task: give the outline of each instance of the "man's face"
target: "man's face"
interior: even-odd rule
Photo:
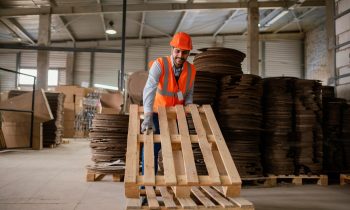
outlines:
[[[174,59],[175,66],[177,67],[181,67],[183,64],[187,59],[189,55],[190,51],[188,50],[182,50],[178,48],[173,48],[172,51],[172,55]]]

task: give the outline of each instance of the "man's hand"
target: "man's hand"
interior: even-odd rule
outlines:
[[[144,133],[148,134],[149,129],[150,130],[153,130],[154,128],[153,118],[153,114],[152,112],[150,113],[145,113],[144,118],[144,120],[141,125],[141,132]]]

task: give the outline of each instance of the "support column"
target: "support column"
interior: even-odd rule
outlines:
[[[327,42],[327,66],[329,79],[328,81],[328,85],[336,85],[336,81],[335,77],[337,76],[335,66],[335,19],[334,21],[335,11],[334,0],[326,0],[326,22]]]
[[[90,74],[89,83],[89,87],[93,87],[94,86],[93,82],[94,84],[94,77],[95,61],[95,53],[93,52],[91,52],[90,59]]]
[[[38,89],[43,88],[41,89],[47,90],[48,86],[48,80],[49,58],[49,51],[40,51],[40,49],[37,53],[37,87]],[[38,46],[49,46],[50,44],[51,30],[51,14],[43,14],[39,16],[39,21],[38,42]]]
[[[258,75],[259,75],[259,26],[258,28],[259,20],[259,10],[257,0],[250,0],[248,4],[248,25],[247,30],[248,28],[247,47],[248,70],[251,74]]]
[[[67,52],[66,65],[66,84],[69,85],[73,85],[74,83],[74,71],[75,57],[75,53],[73,52]]]

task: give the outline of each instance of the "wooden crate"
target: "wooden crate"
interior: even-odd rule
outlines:
[[[340,174],[340,185],[345,185],[347,182],[349,185],[350,181],[350,174]]]
[[[187,198],[179,198],[175,196],[172,188],[168,187],[157,187],[154,191],[154,188],[150,186],[146,186],[146,189],[141,192],[141,198],[128,198],[126,210],[147,209],[177,209],[181,210],[186,209],[191,210],[197,209],[197,210],[209,208],[215,210],[254,210],[253,204],[245,199],[240,197],[227,197],[223,195],[221,191],[213,187],[205,186],[207,187],[191,187],[191,196]],[[147,203],[142,203],[143,197],[147,197]]]
[[[126,159],[125,181],[125,189],[126,197],[131,198],[138,198],[140,194],[140,190],[139,186],[176,186],[174,192],[177,197],[189,197],[191,191],[190,186],[223,186],[225,196],[239,196],[241,187],[241,180],[237,170],[210,105],[204,105],[200,107],[193,105],[186,106],[178,105],[174,107],[159,107],[158,112],[160,131],[160,135],[148,134],[140,134],[140,120],[143,113],[143,108],[133,104],[130,108],[128,140]],[[208,173],[208,175],[198,175],[195,164],[192,148],[192,143],[198,143],[201,150]],[[164,169],[164,175],[156,175],[154,171],[153,143],[161,143]],[[141,143],[144,147],[144,163],[145,167],[144,171],[144,175],[141,175],[139,169],[140,162],[139,162]],[[190,135],[186,118],[186,115],[191,115],[197,135]]]

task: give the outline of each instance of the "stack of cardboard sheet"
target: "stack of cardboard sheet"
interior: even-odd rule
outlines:
[[[270,78],[264,78],[264,84],[263,109],[264,117],[263,126],[265,130],[263,142],[264,171],[267,173],[279,175],[294,174],[294,162],[293,149],[295,141],[293,134],[293,107],[294,103],[293,96],[293,85],[296,78],[288,77],[274,77]]]
[[[237,50],[228,48],[216,47],[206,48],[199,49],[202,53],[197,54],[194,59],[194,64],[198,72],[199,71],[204,71],[222,75],[232,75],[243,74],[241,64],[245,57],[245,54]]]
[[[92,128],[89,134],[91,140],[90,145],[92,153],[92,160],[96,163],[93,165],[88,165],[87,169],[91,171],[105,173],[116,173],[116,171],[120,172],[121,168],[125,162],[125,158],[127,142],[128,125],[129,121],[129,115],[105,114],[97,114],[93,120],[92,124]],[[125,169],[122,167],[122,173]],[[115,164],[117,160],[118,164]]]
[[[200,105],[204,104],[208,104],[213,105],[215,104],[218,86],[218,77],[216,74],[208,72],[202,71],[197,71],[194,86],[193,103]]]
[[[48,147],[60,144],[62,139],[63,133],[63,114],[64,94],[56,92],[45,92],[45,95],[47,99],[49,105],[54,118],[54,119],[47,122],[43,123],[43,145],[44,147]],[[9,93],[9,98],[15,97],[28,92],[29,91],[25,91],[11,90]]]
[[[320,174],[322,169],[323,150],[322,119],[321,82],[314,80],[297,79],[294,84],[295,90],[295,132],[296,136],[295,153],[295,169],[297,174],[306,174],[310,173],[315,174]]]
[[[0,149],[6,149],[6,142],[1,128],[0,126]]]
[[[1,112],[2,120],[2,128],[3,134],[5,138],[7,148],[21,148],[30,146],[31,118],[31,113],[27,112],[3,111]],[[53,116],[49,105],[47,99],[43,90],[35,90],[34,113],[33,136],[33,140],[32,147],[35,149],[41,149],[43,145],[42,127],[42,123],[46,122],[53,119]],[[33,92],[27,92],[4,101],[1,101],[0,105],[0,109],[12,109],[20,111],[32,111],[32,102]]]
[[[262,114],[261,101],[263,90],[262,80],[259,76],[248,74],[242,74],[244,75],[227,76],[222,78],[221,83],[220,94],[218,102],[218,110],[220,125],[225,137],[227,145],[235,162],[241,177],[247,177],[262,176],[263,170],[262,172],[260,145],[260,140],[262,129]]]

